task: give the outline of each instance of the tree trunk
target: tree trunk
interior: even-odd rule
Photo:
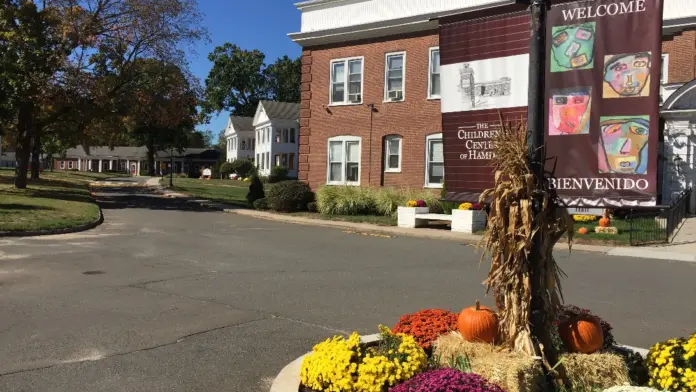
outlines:
[[[33,103],[20,105],[18,116],[16,159],[17,165],[16,176],[14,186],[18,189],[26,189],[27,185],[27,177],[29,166],[33,126]]]
[[[154,160],[155,150],[154,141],[150,137],[146,143],[147,151],[148,172],[148,176],[155,176],[155,158]]]
[[[41,149],[41,137],[39,129],[35,129],[34,132],[32,146],[31,174],[31,180],[38,180],[40,176],[41,160],[40,161]]]

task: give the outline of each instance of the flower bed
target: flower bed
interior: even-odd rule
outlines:
[[[338,336],[316,345],[301,363],[301,392],[337,391],[358,392],[436,392],[440,391],[521,392],[542,392],[545,372],[541,360],[518,351],[476,340],[485,335],[486,325],[483,321],[495,316],[494,311],[478,305],[464,310],[460,315],[441,309],[427,309],[402,316],[393,329],[380,326],[380,340],[374,344],[362,344],[356,332],[346,338]],[[562,331],[565,325],[572,325],[575,332],[582,335],[584,327],[598,332],[597,349],[590,353],[575,352],[579,343],[569,339],[563,332],[556,333],[555,344],[561,354],[559,364],[563,364],[566,379],[575,387],[570,391],[651,392],[647,385],[647,377],[634,377],[637,368],[644,367],[642,357],[616,348],[611,325],[588,310],[573,306],[565,306],[554,324]],[[661,390],[680,391],[696,391],[696,333],[688,338],[674,339],[655,345],[649,353],[650,386]]]

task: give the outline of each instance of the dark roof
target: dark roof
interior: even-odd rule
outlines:
[[[230,116],[230,121],[235,131],[239,132],[240,131],[254,131],[253,120],[255,119],[252,117]]]
[[[147,159],[147,148],[143,146],[141,147],[115,147],[112,149],[108,147],[88,147],[87,150],[81,146],[67,150],[65,156],[72,158],[84,158],[88,157],[93,158],[138,158]],[[174,156],[179,157],[202,154],[213,149],[205,148],[188,148],[179,153],[178,151],[174,150]],[[159,151],[154,155],[159,158],[171,156],[169,151]]]
[[[293,103],[270,101],[263,100],[259,102],[263,107],[269,119],[273,120],[282,119],[295,120],[299,120],[300,108],[300,103]]]

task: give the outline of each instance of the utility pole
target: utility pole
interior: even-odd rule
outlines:
[[[550,6],[550,0],[531,0],[530,12],[531,16],[531,36],[530,40],[528,106],[527,141],[529,166],[536,178],[537,184],[537,189],[544,189],[544,134],[546,54],[546,21],[547,11]],[[538,230],[533,239],[532,248],[528,258],[531,267],[530,274],[532,298],[529,319],[533,341],[543,346],[543,353],[539,352],[552,367],[558,363],[558,356],[551,340],[549,327],[553,321],[548,319],[550,316],[545,309],[544,291],[546,275],[554,272],[547,270],[542,248],[542,230]],[[542,201],[538,196],[534,196],[533,207],[535,216],[542,213]],[[555,378],[552,372],[547,372],[547,382],[551,388],[555,388]],[[562,375],[564,374],[562,366],[557,371]]]
[[[174,159],[173,155],[174,151],[173,146],[170,151],[170,172],[169,185],[171,189],[174,185],[173,184],[173,175],[174,163]]]

